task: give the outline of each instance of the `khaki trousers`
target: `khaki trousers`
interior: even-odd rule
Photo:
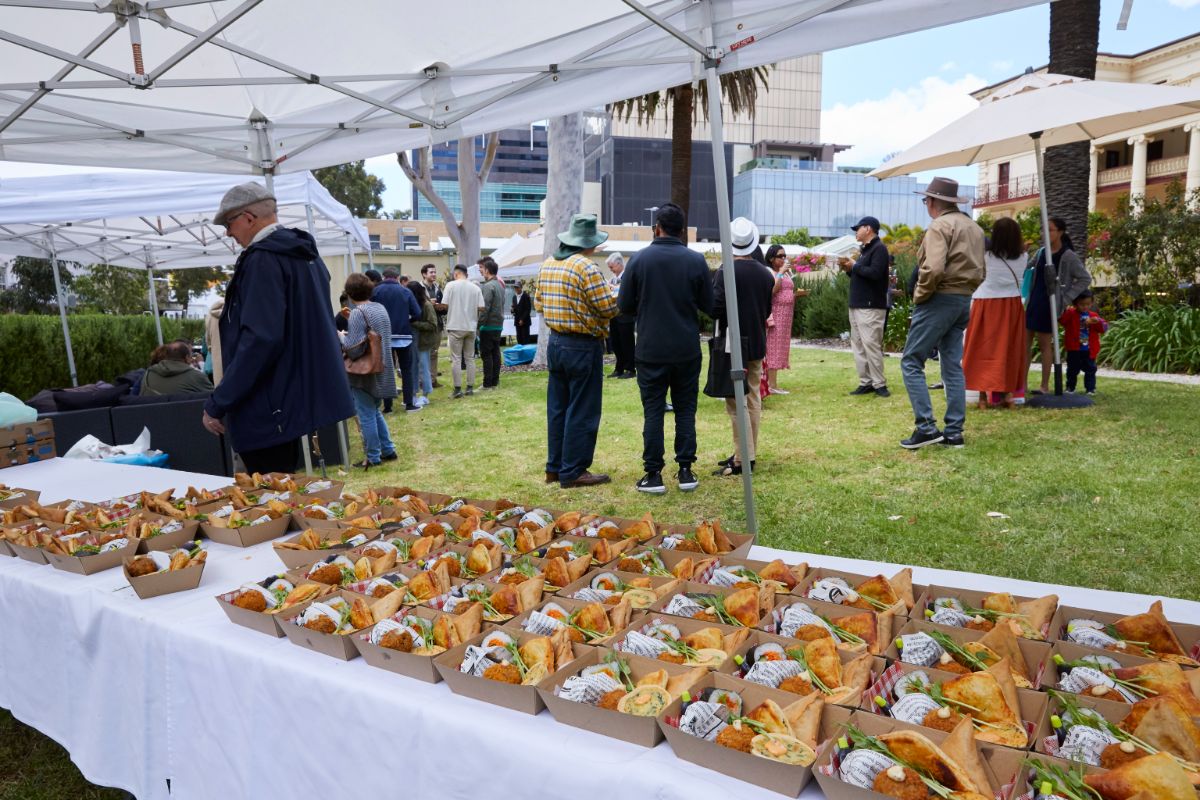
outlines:
[[[453,386],[457,390],[462,388],[462,362],[465,356],[468,387],[473,387],[475,379],[475,331],[456,331],[447,331],[451,361],[451,369]]]
[[[884,372],[883,353],[884,326],[887,313],[885,309],[861,308],[850,308],[849,313],[851,346],[860,383],[864,386],[869,385],[877,388],[886,387],[886,378]]]
[[[756,450],[762,407],[760,388],[762,373],[762,359],[745,363],[749,388],[746,397],[746,401],[751,438],[749,445],[750,460],[756,460]],[[740,463],[742,458],[740,436],[735,398],[725,398],[725,405],[732,424],[735,462]]]

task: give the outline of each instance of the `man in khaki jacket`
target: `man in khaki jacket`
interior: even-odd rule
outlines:
[[[965,417],[965,382],[961,364],[964,334],[968,321],[972,294],[985,277],[983,230],[957,206],[970,200],[958,195],[958,182],[936,176],[921,193],[931,221],[918,252],[918,276],[913,298],[914,306],[908,335],[901,363],[903,379],[914,413],[916,427],[912,435],[900,443],[905,449],[916,449],[936,443],[959,448],[964,447],[963,428]],[[940,368],[946,396],[945,426],[943,432],[938,430],[924,371],[925,363],[935,349],[939,352]]]

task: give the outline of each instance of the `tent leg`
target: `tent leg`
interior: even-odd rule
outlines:
[[[157,295],[154,282],[154,271],[153,267],[148,266],[147,272],[148,276],[148,290],[150,310],[154,318],[156,330],[157,341],[160,346],[164,343],[158,306],[157,301]]]
[[[740,329],[730,230],[731,215],[723,136],[723,123],[720,99],[721,91],[714,58],[705,62],[708,97],[716,100],[710,102],[710,122],[712,137],[712,153],[718,209],[727,320],[727,340],[736,344],[730,348],[731,372],[735,389],[736,419],[740,434],[743,489],[747,531],[757,536],[757,531],[750,452],[750,429],[744,383],[745,368],[740,347]]]
[[[70,378],[73,387],[79,385],[68,324],[57,256],[52,248],[50,257],[56,292],[56,299],[63,331]]]
[[[305,473],[309,475],[313,475],[311,444],[310,436],[306,434],[301,437],[301,443],[303,454],[303,459],[305,467]]]
[[[347,432],[346,421],[343,420],[337,424],[339,446],[342,462],[342,468],[349,471],[350,459],[348,445],[348,436]]]
[[[348,279],[350,275],[358,271],[354,262],[353,238],[351,233],[347,232],[346,237],[347,254],[346,267],[346,278]]]

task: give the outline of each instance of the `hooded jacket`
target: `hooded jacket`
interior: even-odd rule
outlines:
[[[144,374],[139,395],[166,395],[186,393],[210,393],[214,386],[206,374],[183,361],[164,359],[148,368]]]
[[[211,417],[223,420],[235,451],[257,450],[286,442],[355,415],[340,348],[330,312],[329,273],[319,256],[313,240],[307,232],[282,227],[242,251],[228,287],[219,326],[224,377],[204,408]]]

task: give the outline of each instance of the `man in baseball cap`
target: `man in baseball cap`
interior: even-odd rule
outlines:
[[[255,181],[228,189],[213,220],[243,248],[227,288],[219,325],[223,365],[223,378],[206,402],[202,422],[215,435],[227,434],[249,472],[294,472],[300,459],[300,437],[354,415],[341,350],[330,312],[329,273],[318,254],[314,239],[305,231],[281,227],[277,219],[276,200],[270,191]]]
[[[884,370],[883,348],[890,274],[888,252],[878,235],[881,223],[873,216],[864,216],[852,229],[861,248],[859,257],[855,261],[845,258],[839,259],[839,265],[850,276],[849,302],[850,340],[860,385],[849,393],[853,395],[873,395],[889,397]]]

